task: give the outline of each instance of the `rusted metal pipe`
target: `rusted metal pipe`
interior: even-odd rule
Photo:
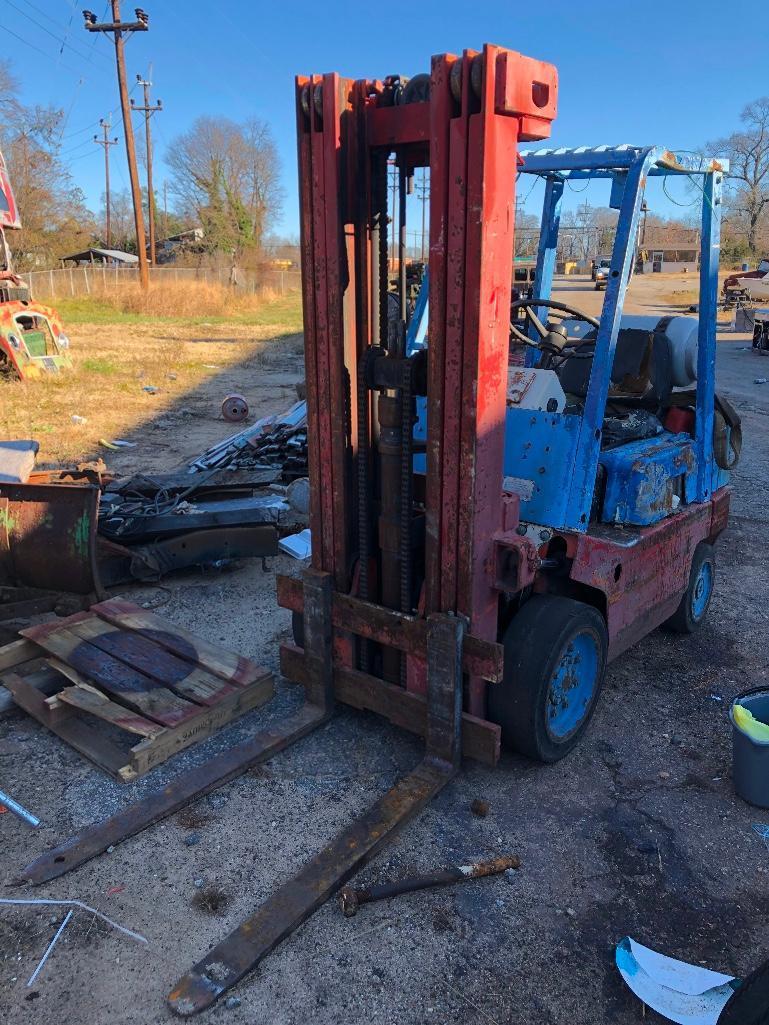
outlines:
[[[362,904],[388,899],[394,896],[427,888],[448,885],[467,880],[499,874],[507,870],[520,868],[520,859],[514,854],[468,865],[456,866],[427,875],[407,878],[399,881],[381,884],[366,888],[345,887],[340,893],[339,898],[340,907],[346,917],[354,916]]]

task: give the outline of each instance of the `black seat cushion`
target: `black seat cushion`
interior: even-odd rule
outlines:
[[[672,373],[672,353],[669,339],[662,333],[652,333],[644,329],[634,328],[624,328],[619,331],[612,370],[610,396],[651,399],[656,406],[667,400],[673,388]],[[569,395],[584,398],[587,392],[593,360],[586,357],[594,351],[595,336],[590,334],[579,348],[577,357],[567,359],[556,371],[564,391]]]

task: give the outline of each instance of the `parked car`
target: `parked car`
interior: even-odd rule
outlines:
[[[595,290],[605,289],[607,285],[611,261],[609,256],[604,256],[592,261],[591,270],[591,278],[595,285]]]

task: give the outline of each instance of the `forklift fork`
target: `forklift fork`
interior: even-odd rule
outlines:
[[[286,882],[253,914],[210,951],[175,986],[167,999],[171,1009],[181,1016],[189,1016],[208,1008],[226,991],[259,964],[261,960],[341,887],[452,779],[459,767],[461,754],[462,647],[465,625],[461,618],[436,613],[427,619],[427,735],[425,756],[421,763],[387,792],[369,810],[323,848],[294,878]],[[322,710],[326,719],[333,707],[332,618],[332,576],[309,569],[305,575],[305,655],[308,665],[307,703]]]

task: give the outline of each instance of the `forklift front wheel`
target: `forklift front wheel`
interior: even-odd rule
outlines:
[[[694,632],[704,619],[707,613],[713,593],[715,578],[715,555],[713,546],[703,541],[698,544],[693,555],[688,585],[676,611],[663,625],[667,629],[674,632],[688,634]]]
[[[581,738],[595,709],[605,677],[607,653],[607,631],[603,617],[596,609],[576,600],[553,595],[534,595],[517,613],[506,630],[503,640],[505,653],[503,682],[488,686],[489,717],[502,727],[502,741],[505,746],[542,762],[553,763],[568,754]]]

